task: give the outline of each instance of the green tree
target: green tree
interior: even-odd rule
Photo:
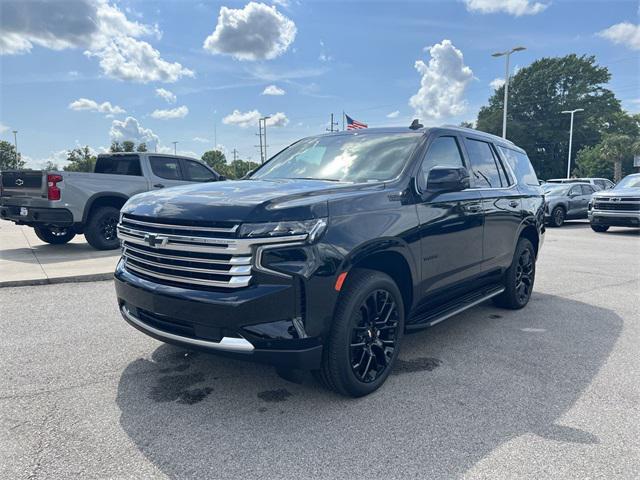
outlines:
[[[604,133],[618,132],[620,128],[628,128],[628,120],[614,94],[604,86],[610,79],[608,68],[597,65],[594,57],[571,54],[560,58],[543,58],[520,70],[510,79],[507,127],[507,138],[526,150],[539,176],[545,178],[564,176],[567,159],[570,115],[560,113],[567,109],[584,108],[584,112],[577,113],[574,121],[573,152],[577,152],[586,147],[596,145]],[[504,85],[490,97],[488,105],[481,108],[477,122],[477,129],[499,135],[502,133],[502,121]]]
[[[51,171],[55,171],[59,170],[59,166],[57,164],[50,160],[49,160],[44,164],[43,169],[44,170]]]
[[[139,152],[147,152],[147,146],[145,142],[142,142],[137,146],[136,151]]]
[[[16,155],[16,151],[14,145],[9,142],[5,141],[0,141],[0,171],[4,170],[19,169],[24,167],[25,163],[21,158],[20,154]]]
[[[130,140],[126,140],[121,143],[117,141],[113,141],[110,147],[110,153],[131,152],[135,151],[140,152],[148,152],[146,142],[142,142],[136,147],[134,142]]]
[[[211,150],[203,153],[201,160],[204,162],[216,171],[221,174],[227,176],[225,172],[229,166],[226,161],[226,157],[222,151],[218,150]]]
[[[637,136],[633,136],[624,134],[612,134],[606,133],[603,137],[601,142],[594,146],[590,147],[586,147],[579,151],[576,160],[576,172],[581,176],[613,178],[617,182],[624,176],[634,171],[633,162],[634,156],[640,154],[640,141]]]
[[[65,171],[80,172],[93,172],[95,167],[96,157],[92,154],[91,149],[87,146],[81,148],[77,148],[68,151],[68,156],[67,161],[69,162],[64,168]]]
[[[124,152],[134,152],[135,150],[135,144],[134,142],[129,140],[126,140],[122,142],[122,147]]]
[[[238,159],[231,162],[227,169],[228,173],[225,177],[232,179],[240,179],[246,175],[249,172],[259,167],[258,163]]]

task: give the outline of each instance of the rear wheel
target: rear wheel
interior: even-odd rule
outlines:
[[[506,273],[504,282],[505,290],[502,294],[494,298],[494,303],[498,306],[510,309],[519,309],[524,307],[530,299],[534,284],[535,276],[535,265],[536,259],[534,247],[528,239],[524,238],[520,238],[518,242],[512,263]]]
[[[565,221],[566,213],[563,207],[559,206],[558,206],[553,209],[553,210],[551,214],[551,225],[555,227],[561,227]]]
[[[390,373],[398,355],[404,328],[404,308],[400,292],[394,281],[387,275],[381,272],[363,269],[356,269],[349,273],[347,283],[341,293],[332,328],[324,350],[321,370],[317,374],[327,387],[345,396],[359,397],[371,393],[382,385]]]
[[[591,226],[592,230],[599,233],[603,233],[607,231],[609,228],[609,226],[603,225],[594,225],[592,224]]]
[[[56,245],[68,243],[72,239],[75,237],[75,233],[70,227],[40,226],[35,226],[34,230],[38,238],[43,241],[50,244]]]
[[[91,246],[99,250],[107,250],[119,248],[119,242],[116,229],[119,218],[119,209],[107,206],[105,207],[100,207],[91,214],[84,231],[85,237]]]

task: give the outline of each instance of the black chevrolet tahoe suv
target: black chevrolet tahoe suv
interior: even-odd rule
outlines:
[[[305,138],[283,150],[243,180],[184,186],[134,195],[121,210],[118,233],[124,251],[114,274],[118,300],[123,318],[134,327],[163,342],[274,364],[285,372],[310,369],[328,387],[344,395],[363,396],[377,389],[387,378],[397,358],[404,333],[431,326],[490,298],[499,306],[518,310],[527,304],[533,289],[536,261],[544,236],[544,198],[526,153],[509,141],[471,129],[451,128],[413,128],[364,129]]]

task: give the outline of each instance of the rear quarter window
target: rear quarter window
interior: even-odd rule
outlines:
[[[536,174],[526,154],[499,145],[498,148],[503,157],[509,165],[516,176],[518,183],[535,186],[539,186],[539,182]]]

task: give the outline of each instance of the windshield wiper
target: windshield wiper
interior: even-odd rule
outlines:
[[[308,177],[288,177],[288,179],[292,179],[311,180],[325,181],[338,182],[345,182],[345,180],[335,179],[324,178]]]

